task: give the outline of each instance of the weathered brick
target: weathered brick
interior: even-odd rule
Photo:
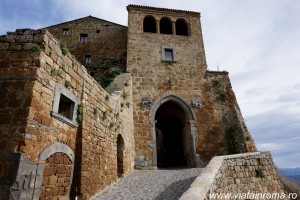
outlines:
[[[53,167],[46,167],[45,166],[43,175],[46,176],[50,176],[55,175],[56,169]]]

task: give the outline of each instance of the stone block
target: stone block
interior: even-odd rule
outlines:
[[[55,157],[54,163],[58,164],[62,164],[63,163],[63,159],[65,159],[59,154],[56,156]]]
[[[13,200],[19,200],[21,197],[21,192],[19,191],[11,191],[10,194],[10,199]]]
[[[33,39],[33,35],[20,35],[16,38],[16,42],[25,43],[31,43]]]
[[[56,173],[59,174],[65,174],[66,172],[66,167],[64,166],[60,166],[56,167]]]
[[[24,179],[23,184],[23,188],[22,189],[26,190],[30,188],[30,180],[26,179]]]
[[[51,185],[56,185],[58,180],[58,177],[54,175],[53,176],[49,176],[48,179],[48,184]]]
[[[44,170],[44,176],[50,176],[55,175],[56,170],[55,167],[45,167]]]
[[[34,34],[33,42],[36,43],[40,43],[44,42],[45,37],[44,34],[36,34],[35,36]]]

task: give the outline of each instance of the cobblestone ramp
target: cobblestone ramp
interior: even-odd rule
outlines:
[[[95,196],[92,200],[174,200],[179,199],[184,192],[188,189],[190,185],[201,172],[203,170],[200,168],[189,168],[187,169],[171,169],[149,170],[139,170],[135,171],[127,177],[122,178],[114,185],[104,192]]]

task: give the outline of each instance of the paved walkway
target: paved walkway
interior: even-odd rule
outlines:
[[[201,173],[202,169],[200,168],[181,168],[179,169],[171,169],[149,170],[137,170],[127,176],[123,178],[119,179],[117,183],[101,194],[94,197],[93,200],[175,200],[180,198],[182,194],[186,191],[197,176]]]

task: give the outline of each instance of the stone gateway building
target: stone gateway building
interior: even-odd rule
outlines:
[[[0,137],[0,199],[54,199],[73,198],[77,194],[80,199],[88,199],[112,184],[120,177],[125,176],[135,169],[152,169],[175,166],[196,167],[205,167],[214,156],[242,153],[256,151],[256,147],[243,119],[229,79],[228,72],[208,71],[206,61],[200,19],[200,13],[187,11],[128,5],[128,27],[120,25],[90,16],[37,30],[19,29],[0,37]]]

